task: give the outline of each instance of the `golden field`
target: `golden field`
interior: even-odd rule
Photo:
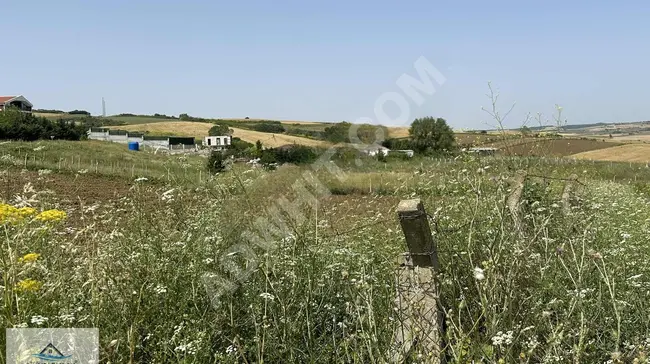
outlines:
[[[203,137],[208,135],[208,131],[215,124],[198,122],[160,122],[130,125],[112,126],[108,128],[138,132],[147,132],[153,135],[165,135],[182,136]],[[309,146],[326,146],[330,144],[327,142],[289,135],[267,133],[235,128],[230,128],[234,131],[233,136],[241,139],[250,143],[254,143],[259,139],[265,146],[272,147],[276,147],[288,144],[299,144]]]
[[[570,156],[571,158],[593,160],[597,160],[621,162],[633,162],[646,163],[650,162],[650,145],[644,144],[623,144],[625,145],[616,146],[603,149],[589,151],[576,154]]]

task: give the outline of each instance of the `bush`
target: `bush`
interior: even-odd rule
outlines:
[[[214,126],[210,128],[209,133],[208,131],[209,136],[220,136],[229,135],[231,134],[231,130],[226,126],[222,125],[214,125]]]
[[[52,121],[46,118],[34,116],[33,114],[25,113],[9,108],[0,114],[0,139],[5,139],[31,141],[41,139],[79,140],[86,136],[84,124],[76,121],[70,121],[62,120]]]
[[[225,157],[223,153],[219,151],[212,151],[207,160],[206,168],[209,172],[214,174],[222,172],[225,170]]]
[[[294,145],[287,147],[270,149],[270,152],[274,153],[276,159],[278,163],[292,163],[297,165],[310,163],[316,160],[317,156],[316,152],[312,148],[304,146],[298,145]]]
[[[33,109],[32,112],[37,113],[57,114],[64,114],[65,112],[61,110],[51,109]]]
[[[281,122],[277,121],[263,121],[263,122],[251,124],[250,129],[257,131],[271,133],[284,133],[285,129]]]
[[[90,116],[91,115],[90,112],[83,110],[72,110],[74,111],[69,111],[68,114],[75,115],[86,115]]]

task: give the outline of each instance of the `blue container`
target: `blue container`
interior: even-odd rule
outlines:
[[[129,142],[128,145],[128,149],[134,151],[139,151],[139,143],[137,142]]]

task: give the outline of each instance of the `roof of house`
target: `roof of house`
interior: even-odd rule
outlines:
[[[0,104],[3,104],[17,97],[18,96],[0,96]]]
[[[7,102],[14,101],[14,100],[21,101],[29,105],[30,107],[33,106],[32,103],[27,100],[24,96],[20,95],[16,96],[0,96],[0,105],[6,104]]]

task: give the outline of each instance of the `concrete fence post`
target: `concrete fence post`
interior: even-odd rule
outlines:
[[[427,363],[444,363],[443,350],[444,345],[443,318],[442,311],[439,307],[439,296],[436,283],[436,275],[439,270],[439,265],[436,245],[431,232],[426,212],[420,198],[411,200],[402,200],[397,207],[397,212],[402,230],[405,236],[408,252],[404,254],[404,258],[397,271],[397,288],[396,307],[398,326],[394,334],[393,345],[389,358],[391,363],[403,363],[416,358]]]
[[[571,210],[571,196],[575,187],[575,185],[578,179],[578,174],[572,174],[566,182],[564,188],[562,195],[562,205],[564,214],[566,215],[570,214]]]
[[[511,183],[512,190],[507,200],[507,205],[511,214],[517,230],[521,230],[521,222],[519,210],[519,207],[527,172],[523,170],[518,170],[515,175]]]

